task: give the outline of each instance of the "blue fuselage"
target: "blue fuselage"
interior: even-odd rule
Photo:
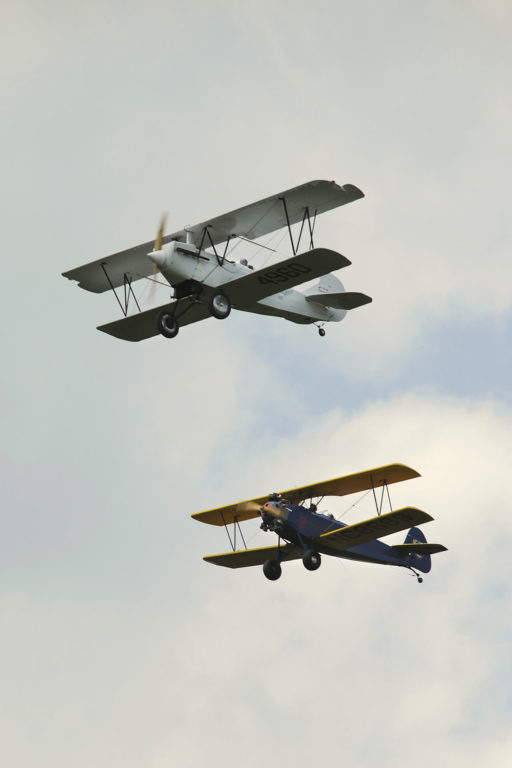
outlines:
[[[320,537],[324,534],[346,527],[346,523],[341,522],[328,515],[316,512],[301,506],[297,506],[286,503],[270,503],[264,505],[262,516],[263,522],[267,524],[269,530],[273,530],[284,540],[306,549],[312,548],[323,554],[341,558],[366,562],[409,567],[413,567],[427,573],[430,568],[430,556],[419,557],[415,555],[399,552],[389,545],[378,539],[343,550],[329,546],[328,536],[323,541]]]

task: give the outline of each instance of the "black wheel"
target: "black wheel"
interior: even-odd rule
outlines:
[[[423,579],[422,577],[418,577],[418,583],[421,583],[419,584],[423,583]]]
[[[218,292],[211,295],[209,302],[209,310],[212,316],[218,319],[224,319],[229,316],[231,309],[231,304],[229,298],[222,293]]]
[[[320,567],[321,563],[321,556],[316,550],[310,549],[305,552],[303,557],[303,561],[304,567],[308,570],[312,571],[316,570]]]
[[[174,338],[178,334],[179,328],[179,324],[174,316],[167,312],[164,311],[159,314],[157,322],[157,327],[160,334],[167,338]]]
[[[323,337],[324,337],[326,333],[325,329],[321,328],[319,328],[318,331],[320,336]]]
[[[281,575],[282,571],[280,563],[276,560],[267,560],[263,566],[263,571],[266,578],[273,581],[279,579]]]

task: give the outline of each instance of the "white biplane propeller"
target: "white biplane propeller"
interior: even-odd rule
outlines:
[[[163,213],[161,217],[158,231],[154,246],[153,251],[148,254],[149,258],[153,261],[153,277],[150,286],[149,299],[153,298],[157,282],[156,278],[159,273],[159,268],[157,258],[162,252],[163,235],[167,218],[167,214]]]
[[[78,281],[80,287],[99,294],[111,288],[123,313],[122,319],[99,326],[100,330],[123,340],[138,341],[160,334],[169,338],[176,336],[180,327],[212,317],[223,320],[229,316],[232,307],[245,312],[281,317],[295,323],[317,325],[322,336],[324,323],[341,321],[348,311],[372,301],[364,293],[346,292],[341,282],[332,272],[347,266],[352,262],[333,250],[313,247],[313,233],[317,215],[362,198],[364,193],[350,183],[340,186],[330,181],[313,181],[165,236],[165,217],[162,217],[155,242],[144,243],[63,273],[65,277]],[[228,246],[235,239],[254,241],[259,238],[284,227],[288,228],[293,256],[256,271],[243,260],[236,262],[227,257]],[[142,310],[133,290],[133,283],[142,278],[151,279],[153,291],[158,271],[174,291],[171,301],[163,305]],[[318,282],[302,292],[294,289],[318,278]],[[298,252],[303,234],[309,242],[306,251]],[[136,303],[137,313],[129,314],[130,298]],[[295,239],[292,228],[296,224],[301,226]],[[115,289],[121,287],[125,294],[120,297]],[[216,247],[224,243],[221,253]]]

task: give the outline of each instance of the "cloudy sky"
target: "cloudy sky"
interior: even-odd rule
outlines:
[[[2,454],[4,501],[1,514],[0,755],[3,766],[259,766],[345,764],[369,768],[402,765],[506,766],[512,758],[511,622],[512,304],[510,34],[512,13],[506,0],[349,2],[239,3],[232,1],[67,2],[4,0],[0,8],[2,122],[0,126],[3,287]],[[212,320],[183,329],[176,340],[127,344],[97,332],[94,327],[120,315],[111,297],[91,295],[59,276],[62,271],[154,237],[161,211],[168,210],[170,232],[315,178],[357,184],[367,197],[318,219],[315,244],[341,251],[354,263],[340,275],[347,289],[363,291],[375,299],[320,337],[314,328],[234,312],[222,323]],[[190,514],[205,508],[394,461],[414,466],[423,477],[393,489],[394,506],[413,504],[433,514],[425,535],[448,546],[420,587],[408,572],[327,559],[315,574],[292,562],[276,584],[266,581],[259,568],[236,572],[207,565],[201,556],[226,550],[224,531],[191,521]],[[351,523],[373,513],[367,499],[334,501],[331,509]],[[249,522],[245,535],[254,544],[263,535]]]

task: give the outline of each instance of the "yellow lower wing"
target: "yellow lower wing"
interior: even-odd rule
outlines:
[[[323,534],[316,539],[317,543],[341,551],[349,549],[353,547],[408,528],[433,520],[431,516],[421,510],[411,507],[406,507],[330,532]]]
[[[287,561],[302,558],[304,553],[302,549],[289,544],[278,548],[278,546],[236,551],[222,554],[205,556],[203,559],[207,562],[226,567],[233,568],[239,568],[253,566],[262,565],[268,560],[273,560],[278,559]]]

